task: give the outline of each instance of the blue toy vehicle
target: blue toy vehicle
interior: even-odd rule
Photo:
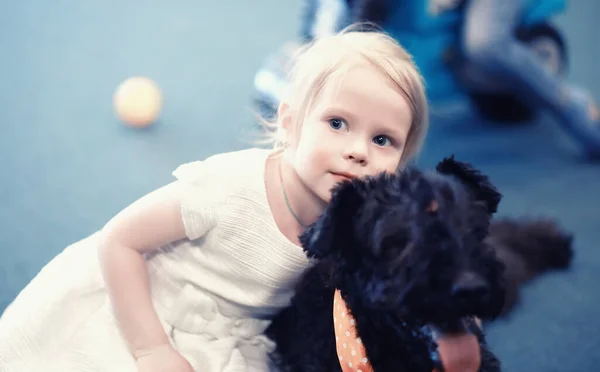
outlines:
[[[457,70],[464,66],[460,51],[460,32],[464,14],[460,6],[435,15],[428,10],[428,0],[409,0],[403,2],[397,11],[391,13],[381,26],[383,30],[398,40],[413,56],[427,84],[428,97],[433,105],[442,105],[446,102],[466,99],[472,103],[484,117],[491,120],[512,121],[519,121],[531,118],[535,113],[508,93],[482,94],[468,91],[458,76]],[[515,32],[518,39],[532,49],[544,62],[546,68],[554,74],[565,74],[567,66],[567,55],[566,44],[560,32],[551,22],[552,18],[566,9],[566,0],[529,0],[528,6]],[[298,44],[293,42],[287,44],[268,58],[266,64],[255,76],[256,102],[262,113],[268,118],[274,114],[285,86],[286,64]],[[347,24],[339,24],[331,32],[344,28]]]

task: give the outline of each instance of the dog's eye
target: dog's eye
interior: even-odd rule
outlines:
[[[439,203],[436,201],[438,200],[433,199],[428,205],[425,210],[431,214],[435,214],[439,208]]]
[[[401,264],[415,247],[414,243],[410,243],[404,247],[399,253],[395,255],[394,262],[398,264]]]
[[[413,246],[412,244],[406,245],[407,246],[396,244],[385,247],[382,253],[380,259],[384,261],[386,266],[391,270],[395,272],[397,268],[403,265],[405,260],[412,250]]]

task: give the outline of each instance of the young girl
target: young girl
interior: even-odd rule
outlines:
[[[70,246],[49,263],[18,296],[0,319],[0,372],[76,371],[114,372],[265,371],[270,369],[268,354],[273,350],[273,343],[263,335],[271,317],[288,304],[295,284],[310,263],[299,246],[298,235],[320,214],[330,198],[330,189],[341,180],[395,170],[415,156],[427,131],[427,107],[421,78],[407,53],[390,38],[382,34],[348,31],[319,40],[299,55],[292,70],[289,97],[280,105],[274,150],[252,149],[218,155],[181,166],[174,171],[176,181],[141,198],[110,220],[102,230]],[[462,363],[473,355],[477,365],[477,348],[465,357],[446,358],[448,370],[472,371]],[[445,350],[462,345],[462,335],[442,340]]]

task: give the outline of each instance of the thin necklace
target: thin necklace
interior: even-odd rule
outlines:
[[[292,209],[290,204],[288,198],[283,182],[283,181],[281,161],[280,159],[279,166],[279,176],[284,198],[288,209],[291,214],[295,219],[300,226],[306,230],[307,226],[303,224],[299,218]]]

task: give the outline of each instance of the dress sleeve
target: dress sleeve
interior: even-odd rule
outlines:
[[[224,187],[218,188],[219,179],[215,177],[214,172],[206,161],[197,161],[180,165],[173,173],[174,177],[183,184],[181,199],[181,211],[186,235],[191,241],[202,237],[207,233],[216,225],[218,218],[218,208],[223,199],[223,191]]]

